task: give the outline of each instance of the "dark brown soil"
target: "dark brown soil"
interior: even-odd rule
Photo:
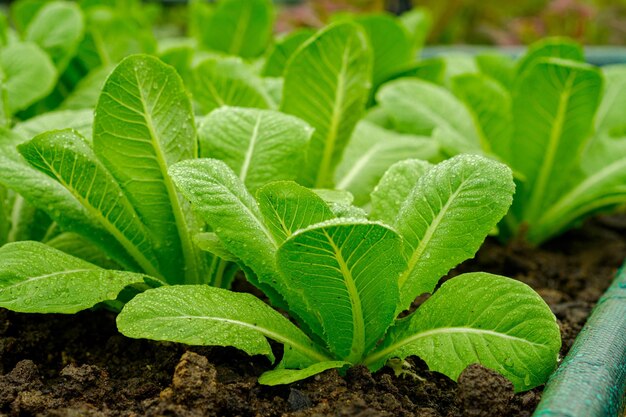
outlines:
[[[257,376],[272,366],[263,358],[251,358],[233,349],[195,347],[128,339],[116,333],[114,315],[105,311],[89,311],[73,316],[16,314],[0,309],[0,415],[23,416],[335,416],[373,417],[378,416],[530,416],[540,399],[541,389],[514,395],[512,385],[497,373],[475,365],[468,367],[456,384],[441,374],[429,372],[418,358],[409,359],[420,379],[398,378],[387,368],[373,375],[363,367],[352,368],[344,378],[332,370],[290,386],[266,387],[256,384]],[[551,306],[561,325],[564,353],[569,349],[576,334],[581,329],[592,306],[608,285],[626,254],[626,216],[596,219],[535,251],[516,243],[503,247],[491,240],[486,243],[475,259],[462,265],[453,273],[481,270],[514,277],[532,285]]]

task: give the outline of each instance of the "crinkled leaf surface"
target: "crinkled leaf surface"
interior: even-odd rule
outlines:
[[[434,159],[439,155],[439,145],[430,138],[396,133],[382,128],[368,121],[363,120],[358,123],[347,146],[341,162],[338,166],[335,175],[336,188],[350,191],[353,196],[355,205],[361,206],[369,202],[369,196],[375,186],[389,167],[395,163],[405,159],[416,158],[425,160]]]
[[[276,278],[275,253],[278,246],[270,230],[265,224],[260,210],[256,202],[237,175],[224,162],[214,159],[197,159],[178,163],[170,169],[170,174],[183,195],[191,202],[193,208],[213,230],[220,239],[226,249],[240,260],[249,281],[262,289],[275,305],[284,305],[282,297],[274,288]]]
[[[32,313],[62,313],[71,314],[91,307],[100,302],[115,299],[121,290],[130,285],[144,282],[144,275],[135,273],[102,269],[94,265],[37,242],[18,242],[8,244],[0,248],[0,306],[14,311]]]
[[[433,166],[425,161],[413,159],[407,159],[394,164],[386,171],[378,184],[371,193],[371,206],[370,217],[374,220],[379,220],[387,224],[395,224],[395,222],[401,207],[425,172]]]
[[[100,163],[87,143],[79,134],[71,130],[53,131],[42,134],[23,144],[18,147],[21,154],[32,166],[61,183],[86,210],[88,216],[97,222],[121,244],[128,253],[145,272],[156,277],[160,277],[158,259],[152,249],[151,236],[117,183],[104,166]],[[59,206],[52,210],[60,210]]]
[[[411,355],[417,355],[426,362],[431,370],[440,372],[456,380],[465,367],[473,363],[479,363],[500,373],[512,381],[517,392],[524,391],[543,384],[556,366],[558,353],[561,346],[559,327],[553,314],[540,296],[529,287],[519,281],[485,273],[472,273],[459,276],[448,281],[414,313],[391,328],[381,346],[368,359],[367,363],[374,368],[381,366],[384,360],[393,357],[404,358]]]
[[[435,166],[422,175],[401,207],[393,225],[404,239],[404,250],[408,263],[408,267],[400,278],[400,310],[406,309],[419,294],[432,292],[440,278],[459,263],[473,256],[489,233],[508,211],[515,188],[511,171],[507,166],[489,159],[475,155],[459,155]]]
[[[332,219],[334,216],[327,204],[314,192],[293,182],[282,181],[268,184],[259,189],[257,193],[257,201],[264,220],[277,243],[281,244],[294,233],[311,225]]]
[[[305,150],[312,132],[307,124],[296,118],[276,111],[227,107],[223,107],[212,112],[203,120],[199,130],[201,156],[222,160],[237,174],[252,193],[261,186],[273,180],[295,180],[305,160]]]
[[[210,345],[233,346],[251,355],[259,354],[264,355],[273,361],[274,357],[266,337],[292,348],[308,357],[311,362],[324,361],[330,359],[305,334],[287,319],[257,298],[249,294],[233,292],[208,286],[185,285],[185,286],[162,287],[139,294],[127,304],[117,318],[117,326],[121,333],[129,337],[171,341],[193,345]]]
[[[515,129],[512,144],[512,168],[524,175],[525,181],[515,197],[521,208],[521,220],[527,220],[532,225],[549,205],[560,195],[570,178],[568,174],[580,158],[588,142],[590,131],[602,88],[602,79],[598,70],[588,65],[555,59],[547,59],[536,63],[518,83],[513,94],[513,118]]]
[[[340,160],[344,149],[355,125],[362,115],[369,91],[371,75],[371,53],[368,47],[366,36],[360,28],[352,23],[342,23],[329,26],[304,44],[291,58],[286,69],[283,99],[280,110],[298,117],[310,124],[315,130],[308,149],[308,161],[301,174],[300,182],[304,185],[320,188],[332,186],[334,169]]]
[[[364,221],[339,219],[311,226],[307,229],[297,232],[284,242],[277,254],[277,262],[288,287],[299,289],[304,305],[297,299],[288,299],[290,310],[304,318],[315,333],[325,340],[329,348],[337,357],[355,364],[362,359],[364,353],[371,349],[382,336],[395,317],[395,309],[398,299],[398,277],[406,266],[401,250],[401,239],[394,231],[382,224]],[[317,323],[307,321],[314,311],[323,329],[321,334]]]
[[[17,146],[25,141],[23,137],[7,130],[0,131],[0,176],[0,183],[22,195],[28,202],[39,209],[46,211],[63,230],[76,232],[104,250],[114,259],[128,269],[135,270],[139,268],[137,264],[124,248],[106,229],[97,219],[92,217],[88,209],[67,189],[59,182],[29,165],[17,151]]]
[[[199,159],[181,162],[170,168],[170,174],[183,195],[191,202],[194,208],[214,231],[229,251],[242,260],[244,264],[254,269],[257,274],[270,276],[274,273],[273,260],[277,245],[271,232],[265,224],[257,203],[236,174],[224,162],[213,159]]]
[[[244,57],[249,58],[260,55],[266,48],[271,38],[273,28],[274,12],[271,0],[221,0],[216,6],[208,21],[203,23],[199,33],[202,46],[206,48]]]
[[[196,252],[189,232],[190,222],[167,171],[173,163],[197,157],[197,139],[191,104],[180,78],[172,67],[167,66],[155,58],[144,55],[136,55],[125,59],[117,66],[106,81],[96,108],[93,144],[96,155],[112,173],[128,199],[150,231],[160,263],[160,271],[170,283],[183,282],[202,282],[202,261]]]

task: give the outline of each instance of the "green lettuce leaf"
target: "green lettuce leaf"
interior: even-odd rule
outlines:
[[[427,160],[435,160],[439,155],[439,147],[436,141],[430,138],[401,134],[382,128],[368,121],[364,120],[358,123],[347,146],[342,159],[335,173],[335,183],[337,189],[349,191],[354,197],[354,205],[363,206],[369,202],[370,194],[385,172],[390,166],[399,161],[412,158]]]
[[[93,144],[95,153],[120,185],[124,194],[150,232],[159,263],[160,273],[171,283],[203,283],[203,264],[191,240],[190,229],[194,221],[184,209],[173,183],[168,174],[168,168],[176,162],[197,157],[197,139],[191,103],[180,78],[172,67],[167,66],[155,58],[144,55],[136,55],[125,59],[116,67],[105,83],[95,111]]]
[[[588,65],[551,58],[535,63],[518,83],[513,93],[513,118],[515,129],[512,144],[512,168],[523,175],[525,180],[516,196],[516,204],[519,208],[517,213],[521,221],[528,221],[531,226],[552,203],[568,184],[570,178],[566,173],[570,172],[579,161],[587,145],[594,116],[602,89],[602,79],[598,70]]]
[[[221,58],[216,57],[205,59],[192,69],[191,89],[194,99],[198,104],[202,113],[207,113],[222,106],[229,106],[259,108],[272,108],[276,105],[264,89],[259,79],[244,62],[237,58]]]
[[[287,319],[257,298],[249,294],[232,292],[214,287],[193,285],[162,287],[139,294],[127,304],[117,318],[117,325],[120,332],[128,337],[170,341],[195,345],[208,345],[233,346],[251,355],[263,355],[274,361],[274,355],[266,338],[279,342],[309,358],[310,363],[325,361],[331,359],[299,329]]]
[[[16,42],[0,48],[0,67],[3,72],[3,83],[6,90],[8,109],[14,113],[24,109],[39,100],[44,98],[53,90],[58,75],[53,63],[46,53],[36,44],[28,42]]]
[[[423,293],[432,292],[440,278],[459,263],[474,256],[487,235],[497,224],[507,212],[511,204],[515,187],[510,169],[504,165],[489,159],[474,155],[461,155],[445,161],[435,166],[422,175],[401,207],[393,225],[404,239],[404,252],[408,262],[408,267],[400,278],[400,311],[408,307],[416,297]]]
[[[149,231],[140,220],[132,205],[112,176],[97,159],[85,140],[74,131],[66,130],[64,131],[53,131],[42,134],[23,144],[18,147],[21,154],[31,165],[61,183],[86,210],[86,215],[97,222],[120,243],[137,264],[148,274],[160,278],[159,261],[152,249],[152,238]],[[61,210],[58,206],[53,210]]]
[[[0,306],[17,312],[34,313],[60,313],[71,314],[91,307],[100,302],[116,299],[120,291],[131,284],[144,284],[144,275],[130,272],[106,270],[43,244],[36,242],[18,242],[8,244],[0,248]]]
[[[342,23],[330,25],[304,44],[299,49],[290,59],[285,74],[283,101],[280,107],[282,111],[296,116],[310,124],[315,130],[308,149],[308,159],[299,181],[304,185],[323,188],[332,186],[334,169],[339,162],[354,127],[363,114],[371,81],[371,55],[365,35],[359,27],[352,23]]]
[[[225,52],[231,55],[237,55],[247,58],[258,56],[265,50],[271,38],[273,28],[274,12],[271,0],[221,0],[217,5],[207,21],[203,23],[199,34],[201,45],[208,49]]]
[[[332,219],[334,215],[324,200],[312,191],[293,182],[275,182],[265,185],[257,191],[257,201],[265,222],[273,235],[276,242],[281,244],[298,230],[303,229],[311,225]]]
[[[391,328],[382,344],[366,361],[369,366],[380,367],[386,359],[394,357],[403,358],[412,355],[417,355],[426,362],[431,370],[442,373],[455,380],[469,364],[478,363],[497,371],[512,381],[517,392],[530,389],[544,383],[556,366],[558,354],[561,346],[559,327],[554,316],[544,301],[528,286],[518,281],[485,273],[471,273],[456,277],[447,282],[414,313]]]
[[[395,309],[398,299],[398,277],[406,267],[401,251],[401,239],[395,232],[382,224],[363,221],[338,219],[315,225],[295,233],[283,243],[277,254],[277,263],[288,287],[299,289],[304,305],[298,299],[288,299],[290,309],[302,317],[317,335],[325,340],[330,350],[338,357],[355,364],[378,342],[395,318]]]
[[[295,180],[305,160],[305,150],[312,132],[311,128],[299,119],[275,111],[224,107],[211,112],[203,121],[199,129],[201,156],[222,160],[235,172],[251,192],[255,192],[259,187],[273,180]]]

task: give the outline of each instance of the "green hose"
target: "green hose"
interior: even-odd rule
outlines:
[[[532,417],[620,417],[624,411],[626,395],[626,262],[611,286],[600,299],[583,329],[577,337],[571,350],[555,373],[550,378],[544,391],[542,400]]]

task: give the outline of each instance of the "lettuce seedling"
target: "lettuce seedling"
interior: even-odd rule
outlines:
[[[467,365],[477,362],[496,370],[512,380],[518,392],[542,384],[556,364],[560,344],[559,329],[549,308],[533,290],[518,281],[485,273],[465,274],[449,280],[413,313],[402,319],[397,318],[420,294],[433,292],[440,278],[461,261],[471,257],[511,204],[514,187],[511,172],[506,166],[482,157],[463,155],[434,166],[413,159],[393,166],[384,176],[372,198],[373,218],[337,218],[317,193],[291,182],[275,182],[261,187],[253,198],[237,175],[220,160],[206,159],[178,162],[169,172],[184,196],[213,229],[223,248],[237,258],[248,279],[263,290],[272,303],[288,311],[299,327],[254,296],[206,286],[172,286],[146,291],[129,302],[117,318],[118,330],[130,337],[173,341],[191,344],[234,346],[250,354],[260,354],[275,359],[266,337],[286,346],[279,367],[262,375],[259,382],[271,385],[297,381],[327,369],[362,363],[375,371],[390,359],[418,355],[433,369],[456,379]]]
[[[197,158],[199,144],[202,155],[223,158],[252,191],[272,178],[287,180],[295,178],[311,133],[311,127],[294,117],[267,110],[223,108],[214,112],[203,120],[198,138],[190,100],[175,70],[152,57],[137,55],[123,60],[109,76],[100,96],[93,121],[93,140],[74,129],[46,131],[27,141],[28,133],[38,132],[42,127],[66,123],[86,133],[92,129],[83,129],[84,119],[66,120],[77,112],[50,114],[12,131],[3,130],[0,145],[0,183],[19,194],[37,209],[45,211],[61,232],[52,239],[44,239],[51,247],[35,242],[6,244],[0,251],[0,305],[17,311],[34,312],[74,312],[94,305],[93,285],[99,286],[100,301],[113,300],[132,276],[137,288],[145,288],[145,283],[172,284],[208,284],[228,288],[236,271],[235,264],[197,247],[194,236],[208,231],[205,225],[180,197],[168,172],[169,167],[180,161]],[[63,263],[51,263],[37,253],[65,259]],[[54,248],[69,252],[83,259],[65,255]],[[107,280],[98,278],[117,275],[123,278]],[[108,268],[123,269],[130,272],[109,271]],[[96,264],[86,268],[84,259]]]
[[[582,48],[573,42],[560,39],[548,39],[531,47],[513,68],[495,60],[483,61],[484,72],[462,74],[452,79],[451,92],[441,87],[417,80],[400,80],[386,85],[377,97],[398,131],[433,136],[449,156],[462,152],[486,154],[507,163],[515,173],[519,184],[512,208],[500,227],[504,237],[522,234],[531,243],[538,244],[564,231],[595,213],[612,209],[626,202],[626,176],[624,150],[625,125],[622,117],[617,115],[626,96],[625,84],[626,72],[622,67],[608,67],[602,70],[584,63]]]

